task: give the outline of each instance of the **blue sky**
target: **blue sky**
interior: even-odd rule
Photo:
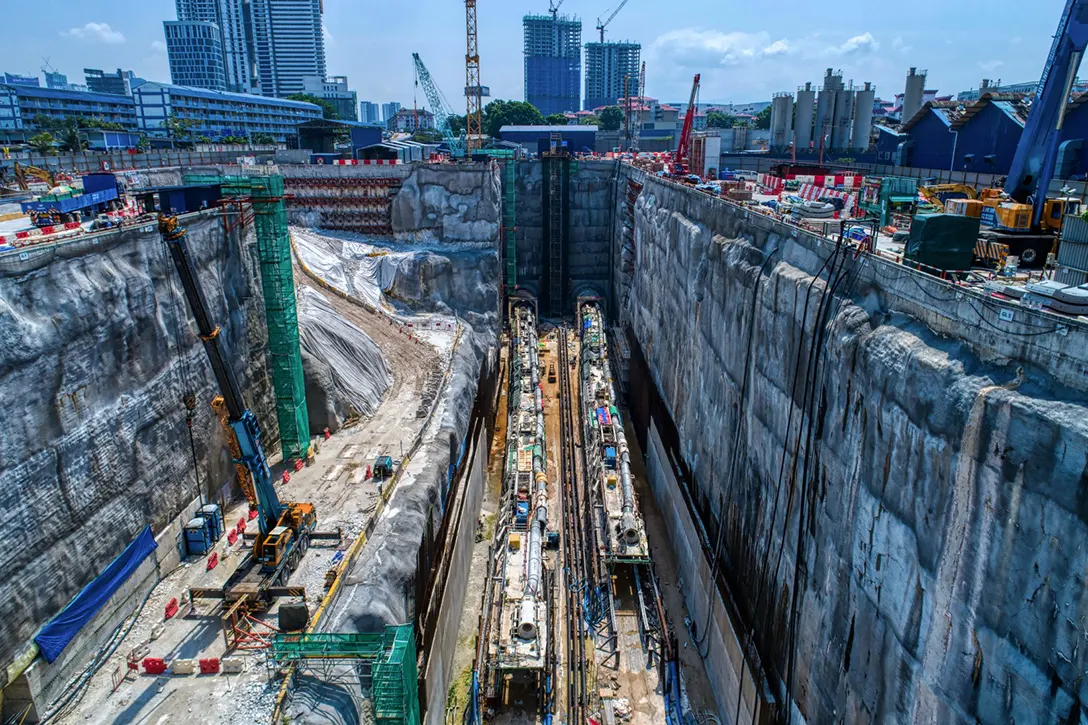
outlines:
[[[902,91],[908,66],[929,70],[929,87],[951,94],[977,85],[984,76],[1014,83],[1038,79],[1065,0],[957,2],[922,5],[901,2],[784,0],[762,3],[727,0],[630,0],[609,27],[607,39],[640,41],[647,64],[647,94],[669,101],[687,100],[693,73],[702,72],[701,101],[742,102],[768,99],[775,91],[792,91],[809,79],[818,85],[827,66],[843,70],[845,80],[872,81],[884,99]],[[464,86],[464,5],[459,0],[414,0],[410,2],[363,0],[324,0],[329,74],[347,75],[360,100],[396,100],[410,106],[413,96],[412,51],[419,52],[448,99],[460,107],[459,89]],[[4,41],[0,46],[0,71],[39,73],[44,55],[74,82],[82,82],[82,67],[130,69],[151,80],[169,80],[161,21],[175,17],[173,0],[47,0],[43,3],[3,0]],[[547,11],[547,1],[479,0],[481,75],[495,97],[522,99],[522,14]],[[583,20],[583,43],[594,37],[597,16],[605,16],[618,0],[565,0],[562,10]]]

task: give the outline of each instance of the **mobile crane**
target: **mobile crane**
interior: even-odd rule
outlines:
[[[213,325],[203,289],[185,239],[186,231],[175,216],[159,216],[159,231],[173,259],[223,400],[228,422],[237,437],[238,461],[251,473],[259,528],[251,551],[228,580],[222,590],[192,589],[192,595],[236,599],[244,595],[253,595],[255,599],[267,599],[269,585],[285,586],[290,573],[298,564],[311,539],[315,537],[316,513],[312,502],[281,502],[274,487],[270,469],[261,442],[261,432],[257,419],[245,403],[239,383],[227,358],[219,327]],[[258,565],[263,578],[257,586],[246,585],[247,574]]]
[[[672,171],[672,176],[683,176],[688,174],[688,159],[690,155],[692,130],[697,109],[697,99],[700,86],[701,74],[695,74],[690,99],[681,132],[679,143],[674,155],[674,161]]]

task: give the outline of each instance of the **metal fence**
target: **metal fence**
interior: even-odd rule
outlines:
[[[933,183],[965,183],[977,188],[990,186],[1004,176],[987,173],[955,171],[865,163],[841,164],[829,161],[825,164],[838,169],[853,170],[862,175],[907,177],[920,179],[933,179]],[[787,158],[771,158],[763,155],[723,153],[721,157],[721,168],[769,173],[772,167],[784,163],[791,163]],[[812,164],[812,160],[799,160],[797,164]]]

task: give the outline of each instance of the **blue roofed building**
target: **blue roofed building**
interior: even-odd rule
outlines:
[[[953,123],[961,116],[961,105],[955,102],[933,102],[927,103],[910,119],[901,126],[901,133],[906,134],[906,139],[899,145],[900,153],[895,163],[899,165],[931,169],[950,169],[957,140],[952,128]]]
[[[565,144],[565,150],[573,154],[594,152],[598,127],[590,125],[534,126],[507,125],[500,128],[500,140],[519,144],[531,151],[541,153],[548,152],[553,134],[559,139],[560,144]]]
[[[956,136],[955,157],[950,170],[959,171],[1005,174],[1009,172],[1028,114],[1028,108],[1023,102],[1023,94],[984,94],[979,100],[967,106],[959,117],[950,126]]]
[[[168,133],[166,121],[172,116],[192,122],[191,136],[204,136],[213,140],[229,136],[245,137],[259,133],[271,135],[278,143],[296,135],[299,124],[321,117],[322,109],[315,104],[246,94],[214,91],[154,82],[149,82],[134,90],[138,128],[151,136],[167,137]]]

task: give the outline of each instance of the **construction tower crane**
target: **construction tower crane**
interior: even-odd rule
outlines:
[[[1067,0],[1031,108],[1006,181],[1005,192],[1018,202],[1025,203],[1034,195],[1031,223],[1033,229],[1040,228],[1050,182],[1054,176],[1064,119],[1072,87],[1088,42],[1088,0]]]
[[[481,146],[482,128],[482,98],[484,91],[480,81],[480,64],[478,46],[476,0],[465,0],[466,12],[466,84],[465,93],[467,101],[466,126],[466,141],[467,155],[471,157],[472,152]]]
[[[640,109],[634,117],[633,134],[631,141],[631,150],[636,153],[640,150],[639,143],[643,123],[642,112]],[[638,105],[641,109],[645,98],[646,62],[642,61],[641,66],[638,83]],[[630,106],[628,106],[628,112],[631,112]]]
[[[453,115],[450,105],[434,81],[431,75],[417,52],[412,54],[416,73],[416,83],[422,87],[434,117],[435,127],[443,136],[444,141],[449,148],[452,156],[456,158],[464,155],[464,146],[460,138],[453,134],[450,119]]]
[[[252,562],[259,563],[263,572],[285,584],[289,572],[296,567],[311,538],[316,522],[316,513],[312,503],[281,502],[275,489],[268,463],[261,441],[261,431],[256,417],[246,405],[239,382],[227,356],[219,326],[213,324],[202,286],[197,276],[197,269],[185,240],[186,231],[175,216],[159,216],[159,232],[168,249],[180,276],[184,293],[196,322],[198,331],[222,396],[229,424],[236,435],[239,451],[238,459],[252,475],[259,531],[253,546],[252,555],[239,566],[240,573]]]
[[[674,156],[673,175],[680,176],[688,173],[687,160],[690,156],[691,136],[695,116],[697,108],[697,100],[700,84],[701,74],[695,74],[691,94],[684,121],[678,146]]]
[[[600,34],[600,42],[604,44],[604,37],[605,29],[616,16],[621,9],[625,6],[628,0],[622,0],[603,23],[599,17],[596,28]]]
[[[557,3],[552,0],[550,0],[549,5],[549,13],[553,16],[553,21],[557,19],[558,12],[561,6],[565,0],[561,0]]]

